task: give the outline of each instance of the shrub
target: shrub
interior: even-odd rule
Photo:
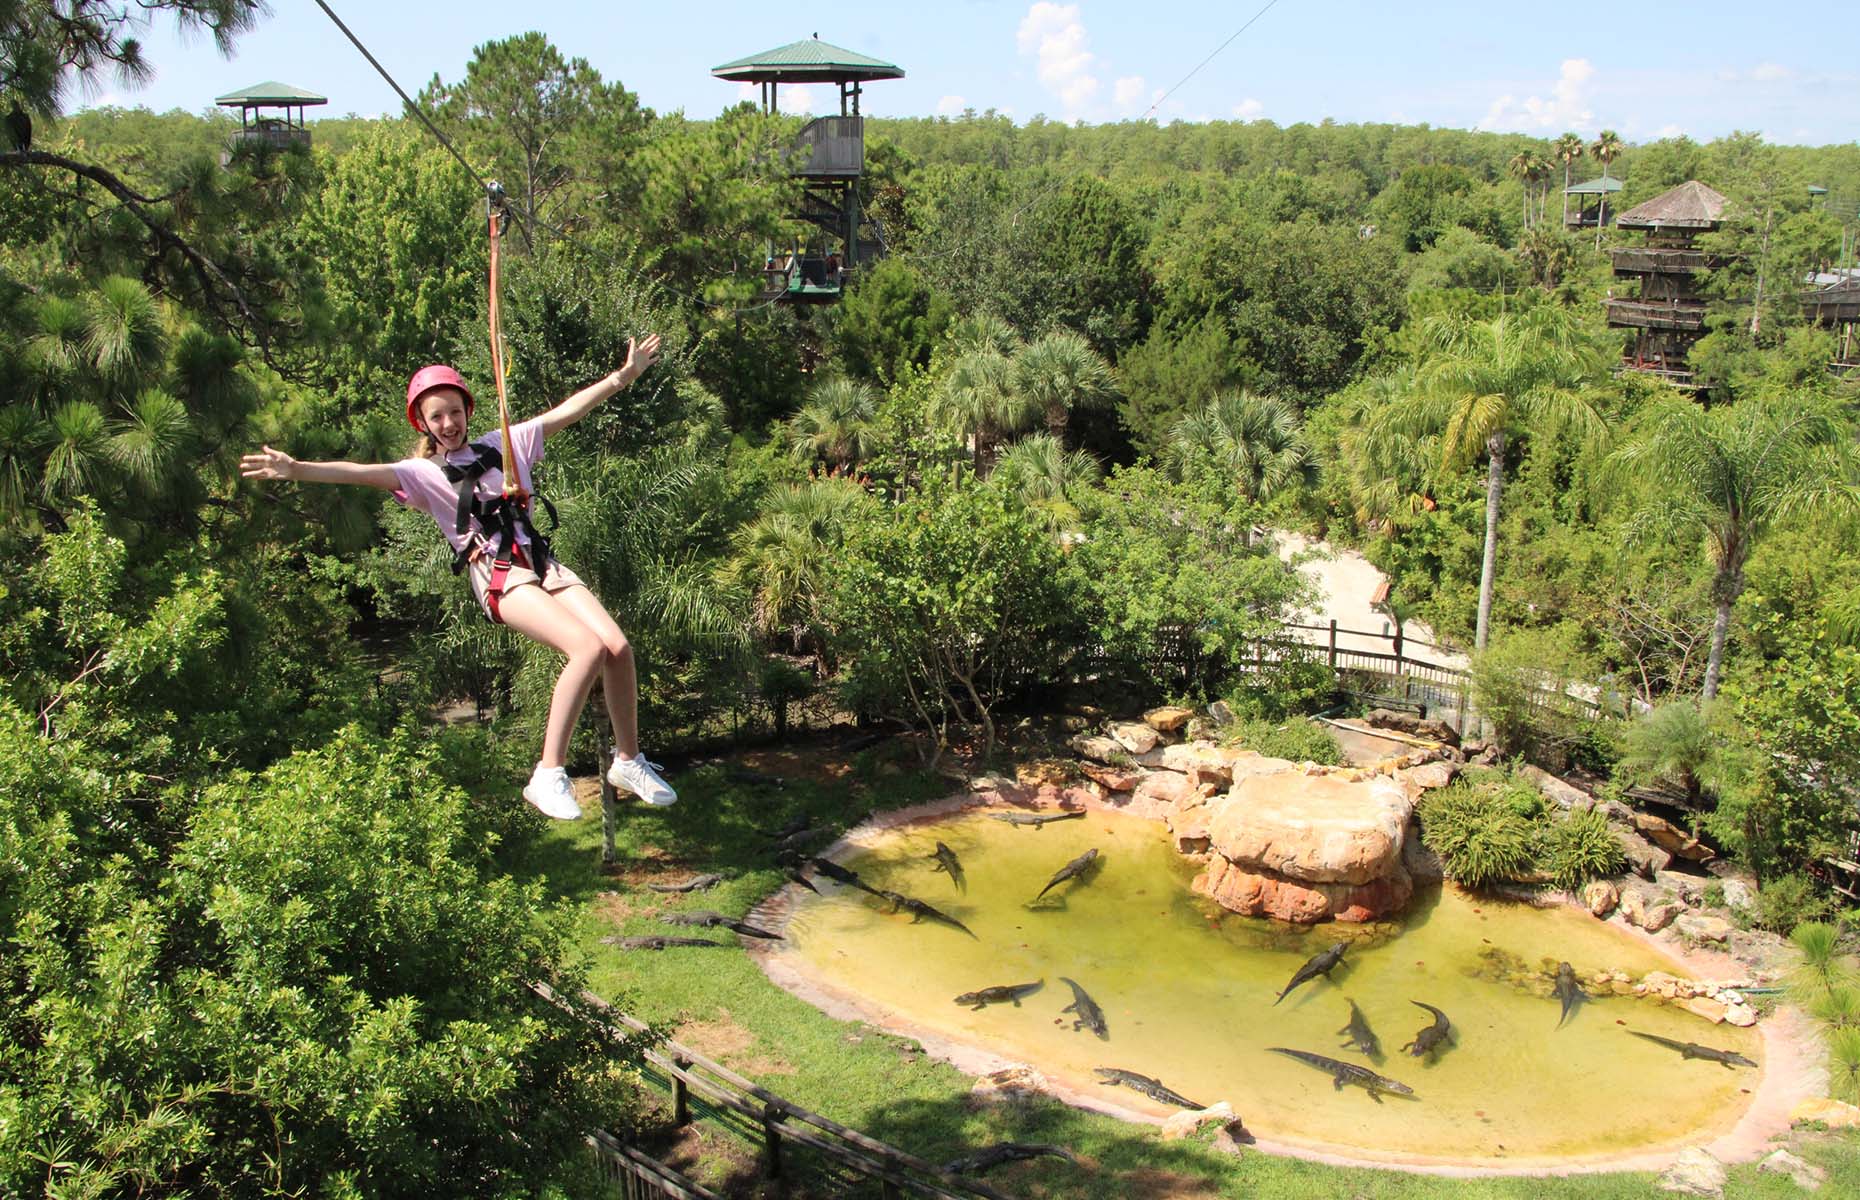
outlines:
[[[1322,726],[1305,718],[1295,718],[1279,723],[1258,719],[1239,722],[1227,736],[1228,743],[1244,746],[1266,756],[1286,759],[1292,761],[1336,765],[1343,761],[1336,739]]]
[[[1837,907],[1831,899],[1821,893],[1811,879],[1804,875],[1792,874],[1778,876],[1764,882],[1757,893],[1752,920],[1757,927],[1779,933],[1790,934],[1804,922],[1818,922],[1835,914]]]
[[[1790,940],[1801,954],[1801,961],[1791,973],[1791,985],[1812,998],[1823,997],[1846,986],[1853,978],[1850,965],[1839,951],[1841,934],[1838,926],[1804,919],[1789,931]],[[1779,884],[1802,877],[1785,877],[1761,889],[1758,898],[1758,910],[1761,917],[1765,901],[1775,893],[1779,906],[1785,903],[1799,904],[1799,899],[1792,899],[1786,894],[1794,889],[1792,885],[1777,889]]]
[[[1851,1102],[1860,1101],[1860,1028],[1843,1028],[1832,1031],[1828,1039],[1830,1058],[1830,1093],[1835,1098]]]
[[[1606,818],[1599,810],[1571,811],[1564,819],[1550,823],[1544,834],[1545,863],[1557,886],[1573,891],[1590,879],[1617,873],[1623,865],[1622,849]]]
[[[1423,842],[1441,858],[1447,876],[1469,888],[1522,877],[1532,869],[1537,842],[1537,818],[1524,812],[1516,787],[1489,790],[1458,783],[1430,794],[1421,803]]]
[[[1810,1004],[1810,1011],[1814,1017],[1834,1029],[1860,1029],[1860,992],[1849,986],[1835,986]]]
[[[1550,630],[1527,628],[1498,639],[1472,660],[1471,690],[1480,715],[1492,727],[1494,740],[1505,754],[1525,753],[1558,764],[1581,733],[1582,706],[1569,695],[1570,689],[1589,675],[1587,663],[1575,646],[1575,631],[1562,627]]]
[[[1703,780],[1713,767],[1718,741],[1708,710],[1690,697],[1666,701],[1624,727],[1621,737],[1620,773],[1634,783],[1665,783],[1681,790],[1693,803],[1698,800]]]

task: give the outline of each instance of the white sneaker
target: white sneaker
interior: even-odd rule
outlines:
[[[538,765],[522,794],[524,799],[548,817],[560,820],[575,820],[583,814],[573,795],[572,788],[565,767],[545,767]]]
[[[656,807],[670,806],[677,801],[677,794],[657,772],[663,768],[638,755],[630,759],[622,759],[616,750],[614,760],[606,774],[607,781],[616,788],[630,792],[648,805]]]

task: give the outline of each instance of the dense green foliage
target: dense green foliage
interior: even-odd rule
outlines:
[[[1807,873],[1850,851],[1860,759],[1860,556],[1853,380],[1827,370],[1836,343],[1794,303],[1794,284],[1854,239],[1804,186],[1860,192],[1860,150],[1669,139],[1614,151],[1622,208],[1699,177],[1729,197],[1695,366],[1710,403],[1611,369],[1624,341],[1602,318],[1617,230],[1565,235],[1550,203],[1553,165],[1586,170],[1566,145],[1513,136],[1381,125],[869,119],[861,204],[885,223],[889,257],[857,268],[830,311],[756,302],[770,253],[807,238],[781,154],[800,122],[738,105],[708,119],[664,113],[537,33],[486,42],[421,94],[473,163],[510,189],[503,304],[515,414],[527,417],[620,365],[630,337],[665,334],[660,366],[552,441],[538,481],[560,510],[557,550],[612,607],[637,647],[648,746],[695,745],[744,727],[784,729],[804,697],[913,733],[925,755],[994,747],[1006,712],[1087,682],[1119,704],[1226,696],[1247,720],[1240,737],[1301,760],[1336,752],[1302,715],[1333,703],[1333,673],[1277,636],[1315,598],[1254,530],[1290,526],[1359,548],[1395,582],[1390,614],[1476,656],[1472,696],[1501,748],[1684,791],[1705,833],[1764,880],[1757,919],[1784,928],[1827,903]],[[402,381],[426,361],[458,362],[491,420],[481,185],[407,119],[321,121],[311,149],[224,148],[230,118],[106,109],[61,117],[72,83],[147,70],[125,16],[90,3],[61,25],[32,3],[0,10],[0,96],[37,116],[35,148],[0,160],[0,777],[0,1191],[381,1195],[574,1192],[580,1129],[630,1119],[613,1053],[539,1009],[526,984],[579,972],[542,895],[507,876],[532,839],[511,795],[548,702],[556,656],[480,619],[428,521],[367,490],[244,483],[237,455],[266,442],[303,458],[387,462],[403,454]],[[1543,876],[1569,886],[1616,863],[1598,818],[1553,816],[1528,788],[1458,785],[1423,804],[1429,839],[1465,883]],[[264,14],[253,3],[155,0],[226,46]],[[496,736],[428,733],[426,714],[468,698],[497,714]]]

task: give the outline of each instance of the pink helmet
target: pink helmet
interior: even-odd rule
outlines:
[[[458,389],[465,397],[466,413],[469,420],[475,402],[471,392],[458,372],[450,366],[437,364],[423,367],[413,375],[409,382],[407,394],[407,419],[414,430],[425,432],[419,418],[419,401],[427,392],[439,387],[448,386]]]

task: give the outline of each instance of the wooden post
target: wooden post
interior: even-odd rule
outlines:
[[[1404,642],[1402,624],[1397,623],[1393,639],[1393,648],[1395,659],[1395,671],[1399,678],[1402,674],[1403,646]]]
[[[1338,623],[1334,618],[1329,621],[1329,643],[1328,664],[1333,671],[1337,668],[1338,646]]]
[[[616,832],[617,818],[617,793],[613,785],[607,780],[604,766],[600,773],[602,816],[602,866],[611,866],[617,864]]]
[[[674,1075],[672,1079],[674,1108],[674,1124],[678,1129],[691,1124],[689,1104],[689,1087],[682,1075]],[[673,1060],[680,1072],[688,1070],[691,1065],[690,1061],[680,1057]]]
[[[778,1126],[779,1116],[771,1110],[764,1115],[763,1125],[768,1161],[766,1176],[770,1179],[780,1179],[782,1175],[781,1140]]]

